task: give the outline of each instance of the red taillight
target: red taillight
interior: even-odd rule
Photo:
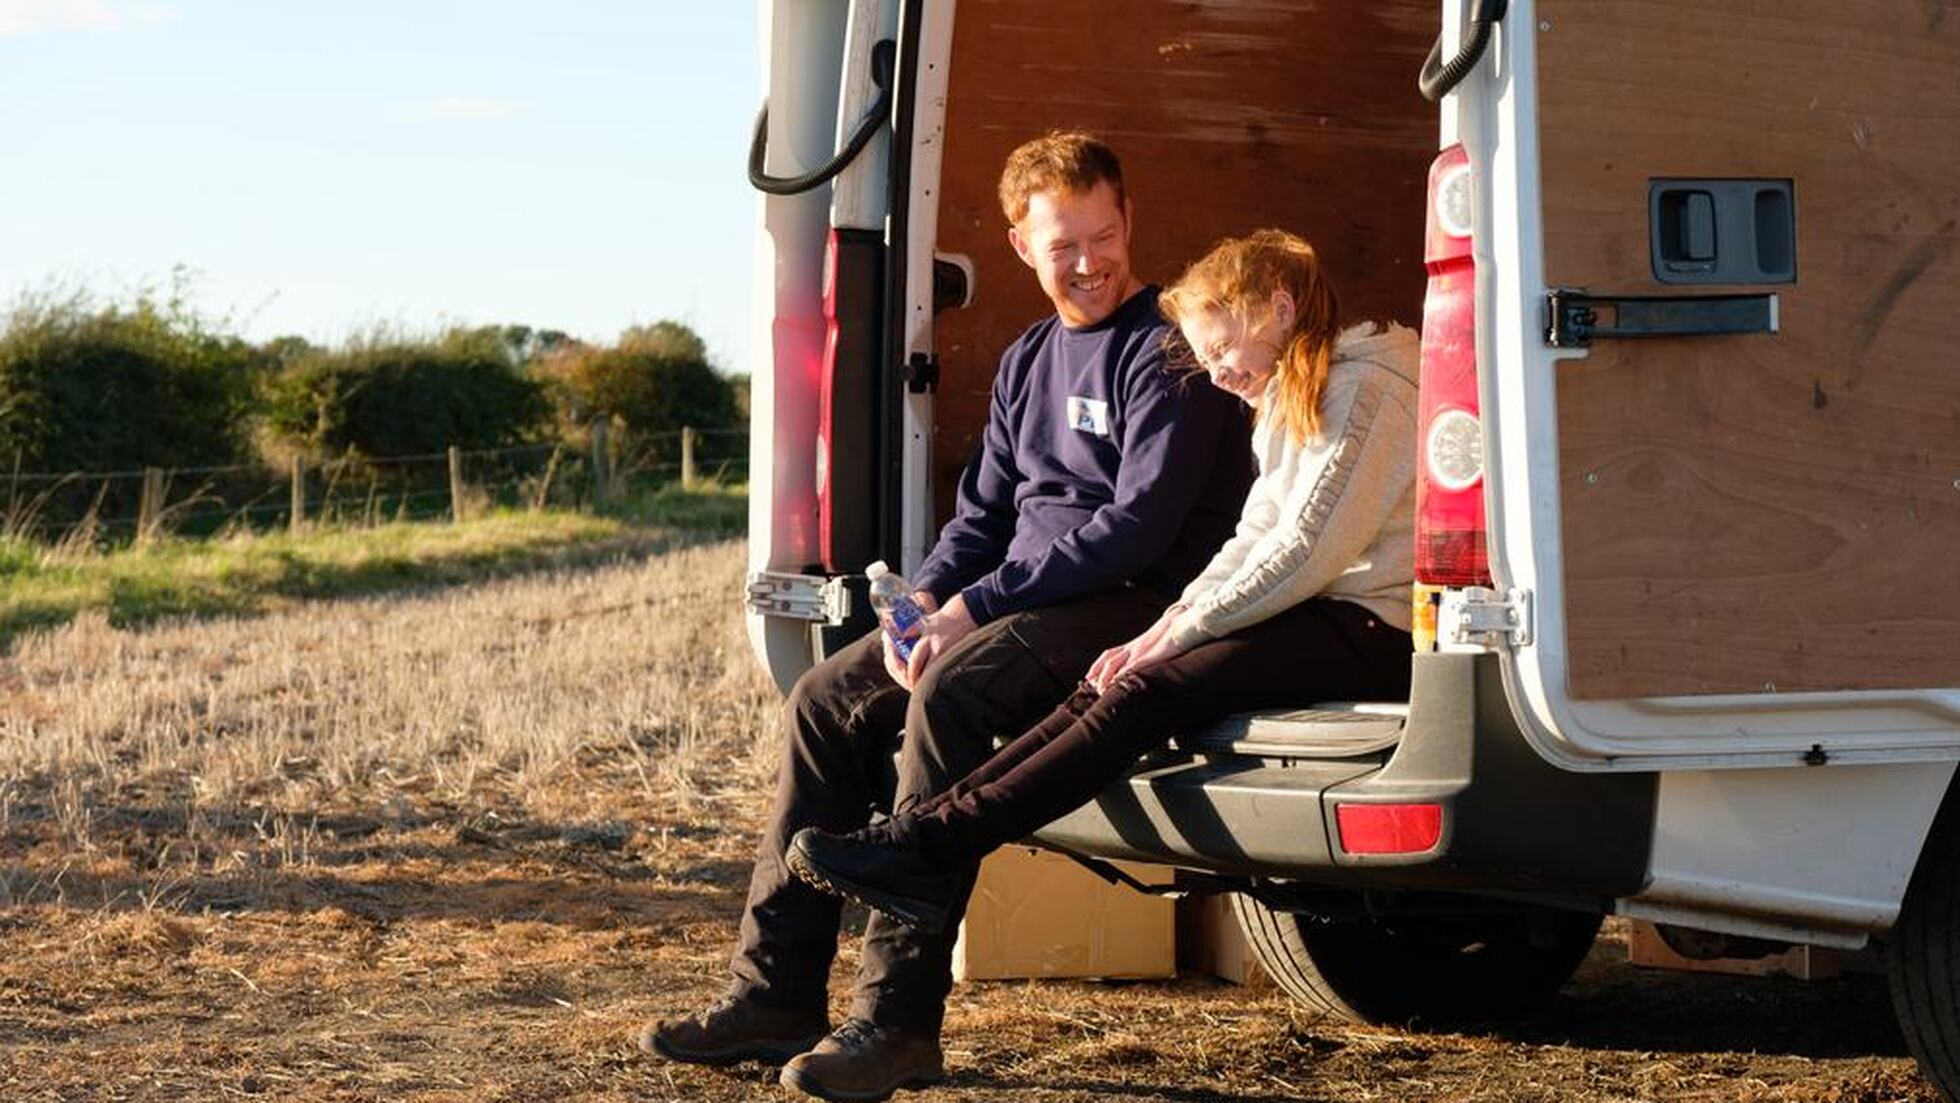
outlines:
[[[883,318],[883,232],[844,228],[831,230],[826,245],[822,289],[824,337],[820,385],[820,407],[814,468],[818,506],[818,547],[820,564],[831,573],[854,572],[882,554],[878,548],[880,497],[878,474],[878,441],[881,407],[879,385]]]
[[[835,391],[839,335],[837,308],[837,276],[839,261],[839,237],[834,227],[827,235],[821,284],[823,317],[825,334],[820,372],[820,401],[814,463],[815,488],[818,501],[818,538],[820,555],[827,567],[837,570],[848,569],[832,562],[835,511],[832,507],[831,457],[838,397]]]
[[[1442,807],[1438,804],[1338,804],[1335,808],[1339,847],[1345,852],[1352,854],[1407,854],[1427,852],[1435,848],[1442,836]]]
[[[1416,581],[1439,586],[1490,585],[1482,480],[1484,465],[1477,387],[1475,311],[1475,268],[1472,253],[1473,182],[1466,150],[1456,145],[1441,153],[1431,167],[1424,256],[1428,273],[1421,343],[1415,550]]]

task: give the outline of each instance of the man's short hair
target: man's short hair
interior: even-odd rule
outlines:
[[[1100,182],[1110,183],[1120,207],[1126,199],[1120,162],[1114,152],[1098,138],[1080,131],[1051,131],[1016,148],[1008,157],[1000,179],[999,196],[1002,209],[1010,224],[1017,225],[1027,214],[1030,198],[1039,191],[1061,190],[1074,194],[1089,192]]]

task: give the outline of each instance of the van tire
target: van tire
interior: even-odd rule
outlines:
[[[1325,919],[1278,910],[1244,894],[1232,894],[1232,907],[1251,950],[1282,990],[1310,1009],[1354,1023],[1445,1026],[1501,1022],[1519,1017],[1550,1000],[1583,961],[1601,925],[1601,915],[1548,909],[1500,910],[1464,916],[1416,916]]]
[[[1899,920],[1884,944],[1889,986],[1899,1028],[1920,1068],[1946,1100],[1960,1102],[1960,806],[1950,794],[1914,870]]]

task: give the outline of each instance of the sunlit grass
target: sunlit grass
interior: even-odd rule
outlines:
[[[301,600],[371,595],[405,589],[449,585],[546,568],[584,564],[655,551],[701,536],[739,533],[747,512],[744,487],[708,486],[691,492],[669,487],[636,495],[620,508],[603,515],[558,511],[499,511],[458,523],[411,522],[288,533],[240,532],[205,540],[160,539],[141,546],[90,549],[52,548],[17,539],[0,539],[0,644],[26,631],[65,624],[83,612],[100,612],[114,626],[138,625],[173,617],[202,617],[259,613]]]

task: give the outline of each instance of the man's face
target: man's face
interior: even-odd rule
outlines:
[[[1130,272],[1129,246],[1131,223],[1128,202],[1119,202],[1114,188],[1104,180],[1086,192],[1047,190],[1031,195],[1026,216],[1008,232],[1017,255],[1034,270],[1042,290],[1049,296],[1063,322],[1071,326],[1092,325],[1110,316],[1139,286]]]

